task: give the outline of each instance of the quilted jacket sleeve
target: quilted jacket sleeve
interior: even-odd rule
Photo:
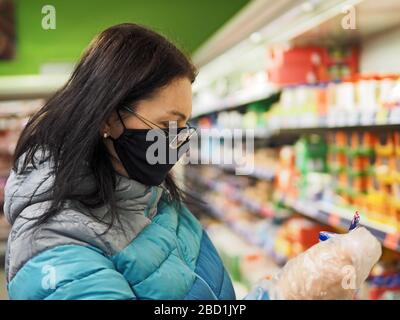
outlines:
[[[116,270],[111,260],[106,257],[98,250],[92,247],[86,247],[78,245],[61,245],[47,250],[37,255],[27,262],[17,273],[13,278],[8,285],[8,291],[10,299],[31,299],[38,300],[47,299],[51,300],[84,299],[108,299],[117,300],[136,299],[129,284],[122,274]]]

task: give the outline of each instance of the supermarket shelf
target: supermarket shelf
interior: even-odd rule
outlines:
[[[45,98],[49,96],[63,86],[67,81],[69,77],[69,74],[41,74],[39,75],[5,76],[0,76],[0,100],[26,99]]]
[[[346,229],[350,226],[351,221],[354,215],[354,212],[348,209],[339,207],[328,203],[320,202],[314,202],[303,200],[298,200],[282,197],[281,199],[284,204],[301,214],[309,217],[331,226],[334,227]],[[387,248],[400,252],[400,233],[393,227],[380,223],[367,220],[366,217],[362,217],[362,225],[366,227],[371,233],[375,235],[380,242]]]
[[[271,128],[269,134],[273,135],[285,133],[296,132],[307,133],[318,132],[331,129],[354,129],[375,130],[397,128],[400,124],[400,108],[396,108],[389,111],[385,110],[378,112],[363,113],[359,112],[344,112],[332,113],[326,117],[306,116],[289,116],[272,118],[273,128]]]
[[[265,168],[255,167],[253,172],[249,175],[251,176],[262,180],[272,181],[275,178],[276,174],[277,173],[273,170],[269,170]]]
[[[275,173],[273,170],[269,170],[265,168],[258,167],[254,167],[254,168],[248,175],[248,176],[262,180],[271,181],[275,178]],[[224,170],[231,172],[235,172],[237,168],[235,165],[231,164],[230,165],[226,164],[218,164],[217,166]]]
[[[270,218],[274,217],[274,213],[273,209],[269,206],[264,205],[258,202],[248,198],[247,197],[242,195],[242,194],[239,190],[235,190],[229,195],[228,196],[233,200],[235,200],[239,202],[246,208],[252,212],[256,213],[262,217]]]
[[[210,103],[201,103],[205,107],[196,107],[192,115],[195,118],[209,113],[216,112],[224,111],[229,109],[234,108],[254,102],[264,100],[269,98],[273,99],[274,96],[279,97],[279,93],[278,89],[274,86],[265,84],[265,85],[255,87],[241,90],[220,99],[214,101]]]
[[[274,252],[265,248],[263,240],[261,239],[251,231],[250,231],[236,223],[227,219],[222,211],[215,206],[208,204],[201,195],[193,191],[188,191],[192,196],[198,199],[201,199],[204,204],[204,208],[211,216],[225,224],[229,229],[242,238],[247,242],[252,245],[264,251],[268,257],[272,259],[279,267],[285,264],[287,260],[283,257],[278,255]]]
[[[198,177],[191,176],[190,179],[195,179],[205,186],[212,190],[220,192],[225,194],[228,198],[232,200],[237,201],[250,211],[262,217],[267,218],[271,218],[275,216],[274,211],[270,206],[266,206],[243,195],[241,191],[233,187],[228,184],[214,181]]]
[[[279,197],[283,204],[301,214],[321,222],[321,223],[338,228],[348,229],[355,213],[348,209],[339,207],[323,202],[314,202],[303,200],[292,199],[282,196]],[[230,199],[238,201],[249,210],[263,217],[274,217],[274,212],[270,207],[256,202],[243,196],[240,191],[232,187],[227,184],[209,180],[199,177],[195,177],[204,185],[213,190],[221,192],[227,195]],[[389,249],[400,252],[400,234],[395,228],[378,222],[370,221],[363,217],[361,224],[371,231],[384,246]]]
[[[357,43],[370,38],[376,35],[399,26],[399,20],[396,14],[400,9],[400,5],[399,1],[395,0],[375,1],[371,0],[363,0],[361,1],[356,1],[352,4],[348,3],[341,6],[341,14],[337,14],[326,20],[316,24],[313,28],[309,28],[303,33],[295,37],[292,41],[292,45],[304,45],[323,44],[328,45],[335,41],[336,43],[347,44]],[[343,17],[343,10],[349,5],[354,6],[357,13],[357,28],[353,30],[344,29],[341,24]]]
[[[247,58],[246,53],[251,51],[256,45],[251,39],[251,34],[257,34],[260,39],[257,46],[269,46],[279,43],[297,45],[330,44],[334,41],[341,44],[352,43],[358,43],[363,40],[370,38],[377,34],[382,33],[399,25],[398,13],[400,6],[398,0],[387,0],[383,3],[378,1],[368,0],[321,0],[307,1],[285,0],[270,2],[262,0],[254,0],[244,8],[229,22],[199,48],[194,52],[193,59],[197,66],[206,67],[216,61],[224,63],[222,70],[230,70],[231,62],[241,58]],[[357,28],[350,30],[342,27],[342,20],[347,9],[351,7],[355,8],[357,15]]]
[[[246,175],[255,178],[268,181],[272,181],[275,177],[276,174],[275,171],[267,168],[254,166],[253,168],[247,168],[250,170],[246,170]],[[214,165],[228,172],[235,173],[240,171],[237,170],[240,170],[245,169],[234,164],[213,163],[212,159],[205,157],[200,157],[201,163],[201,164],[208,165]],[[192,152],[193,157],[198,157],[198,153]],[[248,173],[247,175],[247,171],[249,171]]]
[[[224,139],[231,138],[245,138],[249,136],[251,137],[253,136],[256,138],[263,138],[269,136],[271,130],[267,128],[256,128],[248,129],[226,128],[221,129],[217,128],[212,128],[205,131],[205,129],[201,129],[201,133],[200,137],[203,138]]]
[[[279,136],[318,133],[325,132],[331,130],[367,130],[371,131],[394,130],[398,130],[400,123],[400,107],[387,112],[379,113],[378,114],[362,115],[356,112],[332,115],[326,118],[319,118],[312,116],[294,116],[276,117],[272,119],[268,125],[268,128],[262,128],[255,131],[254,138],[263,139],[275,138]],[[221,134],[215,134],[215,138],[221,138]],[[229,135],[227,132],[225,136]]]
[[[276,136],[288,134],[310,134],[317,133],[319,134],[323,132],[331,131],[335,130],[348,131],[354,130],[363,131],[381,131],[394,130],[399,129],[400,122],[397,124],[381,124],[361,125],[345,126],[323,127],[306,127],[288,128],[284,128],[280,129],[272,135]]]

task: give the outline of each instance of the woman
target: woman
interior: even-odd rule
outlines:
[[[67,84],[51,98],[39,112],[32,117],[22,133],[15,152],[15,164],[6,186],[5,212],[12,227],[9,238],[6,262],[8,289],[10,299],[234,299],[235,295],[229,278],[215,249],[200,224],[182,203],[181,194],[168,172],[173,164],[149,164],[146,160],[146,152],[151,142],[146,141],[146,133],[155,128],[164,132],[170,123],[176,123],[178,135],[164,137],[179,151],[184,149],[192,130],[186,126],[191,110],[191,84],[195,78],[195,69],[188,59],[172,44],[159,34],[134,24],[120,24],[105,30],[91,44],[78,64]]]
[[[181,194],[169,172],[179,156],[184,153],[193,131],[186,123],[191,113],[191,84],[195,78],[195,69],[186,57],[173,45],[160,35],[134,24],[122,24],[110,28],[101,33],[88,48],[66,85],[50,99],[42,109],[32,117],[23,131],[16,148],[14,166],[6,185],[4,211],[12,227],[9,237],[6,259],[7,288],[11,299],[236,299],[232,283],[213,245],[199,223],[184,205]],[[356,253],[368,253],[368,249],[359,246],[344,250],[339,242],[327,241],[327,245],[318,246],[305,258],[300,256],[286,266],[283,275],[271,291],[270,283],[257,285],[246,299],[321,297],[320,287],[344,294],[338,287],[341,282],[340,260],[349,265]],[[379,253],[378,248],[368,261],[362,263],[364,272],[359,278],[364,280]],[[298,289],[309,288],[309,275],[318,275],[310,292]],[[336,263],[326,263],[327,252],[333,255]],[[362,243],[371,243],[372,235],[367,235]],[[344,243],[356,243],[345,238]],[[344,259],[336,259],[340,252]]]

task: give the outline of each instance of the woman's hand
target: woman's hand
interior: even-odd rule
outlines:
[[[368,276],[373,266],[379,259],[382,253],[381,246],[377,239],[366,228],[358,228],[348,233],[341,235],[337,234],[325,241],[319,243],[309,249],[300,255],[289,261],[279,273],[271,280],[265,280],[258,285],[264,288],[268,293],[269,299],[286,299],[290,300],[299,299],[324,299],[328,300],[337,299],[352,299],[356,291]]]

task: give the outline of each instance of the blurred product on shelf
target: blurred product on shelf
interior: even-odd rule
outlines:
[[[264,103],[260,102],[256,102],[251,104],[247,106],[247,111],[243,116],[242,123],[242,127],[245,129],[250,129],[265,128],[266,125],[265,116],[270,106],[266,106]]]
[[[267,53],[267,61],[269,61],[267,68],[268,79],[272,82],[279,85],[288,85],[314,83],[322,81],[340,80],[344,77],[355,75],[358,71],[358,64],[359,50],[356,48],[341,48],[339,47],[329,48],[314,46],[308,46],[304,47],[297,47],[289,48],[279,47],[271,48]]]
[[[310,135],[308,136],[304,136],[299,139],[294,146],[296,155],[295,158],[295,163],[296,169],[300,174],[295,186],[298,190],[298,197],[303,198],[318,200],[322,197],[323,192],[330,181],[326,173],[327,171],[326,159],[327,153],[327,145],[325,139],[318,135]]]
[[[267,125],[267,117],[271,102],[260,101],[254,102],[247,105],[242,112],[236,110],[230,111],[221,111],[216,115],[212,113],[211,114],[200,117],[197,124],[200,129],[210,129],[214,128],[235,130],[233,129],[243,129],[254,130],[255,134],[261,134],[265,129]],[[230,131],[221,133],[229,133]]]
[[[329,178],[326,174],[327,168],[326,162],[327,146],[325,140],[321,137],[317,135],[305,136],[298,140],[294,147],[284,146],[280,152],[280,162],[277,173],[276,193],[279,198],[283,196],[293,198],[304,198],[317,200],[321,197],[321,193],[329,182]]]
[[[254,164],[255,168],[266,171],[272,172],[276,172],[278,164],[279,154],[279,150],[275,148],[260,148],[255,150],[254,155]]]
[[[295,145],[296,161],[296,167],[301,174],[305,175],[309,172],[326,172],[327,170],[326,162],[327,146],[325,141],[322,136],[316,135],[309,135],[301,138],[297,141]]]
[[[245,173],[251,176],[266,180],[273,180],[278,164],[279,151],[275,148],[259,148],[255,150],[250,149],[246,151],[246,147],[240,142],[236,147],[233,143],[229,142],[226,145],[218,139],[209,139],[208,143],[201,143],[201,147],[197,149],[193,148],[190,153],[190,157],[193,162],[197,161],[203,164],[211,164],[216,165],[230,172],[235,173],[237,168],[246,168],[250,169]]]
[[[277,234],[277,237],[275,241],[275,251],[282,256],[286,257],[288,259],[293,258],[319,242],[319,233],[323,231],[331,232],[335,231],[331,228],[317,223],[303,217],[296,216],[289,219],[283,223]]]
[[[373,300],[381,299],[390,300],[400,300],[400,254],[391,251],[385,250],[381,259],[374,267],[368,279],[366,291],[366,298]]]
[[[266,181],[259,180],[254,182],[254,184],[249,186],[243,190],[243,195],[249,199],[251,201],[253,201],[259,203],[267,203],[271,202],[272,198],[273,191],[273,187],[270,183]]]
[[[192,166],[187,169],[187,176],[190,182],[197,185],[191,189],[196,189],[210,208],[213,217],[223,222],[225,227],[245,241],[252,249],[247,249],[247,254],[243,253],[242,257],[228,263],[230,272],[236,274],[235,279],[249,289],[263,275],[268,273],[263,269],[266,261],[274,261],[275,268],[284,265],[288,259],[292,259],[319,242],[320,231],[335,232],[335,228],[298,215],[295,210],[293,215],[286,215],[283,219],[277,220],[273,217],[265,218],[251,211],[252,206],[248,206],[239,199],[246,198],[250,203],[266,205],[273,202],[274,186],[274,181],[258,181],[248,176],[235,176],[215,166],[206,166],[196,167]],[[330,151],[344,152],[347,158],[347,151],[351,150],[351,154],[360,154],[370,155],[370,148],[373,147],[371,135],[367,132],[360,136],[351,135],[350,138],[342,132],[334,132],[327,140],[328,144],[324,146],[325,140],[313,139],[303,139],[299,148],[286,146],[281,149],[279,155],[279,168],[290,168],[300,174],[314,174],[313,170],[326,170],[330,172],[331,167],[329,163],[314,165],[327,153],[329,158]],[[395,298],[398,293],[399,255],[386,249],[392,262],[397,261],[397,268],[382,259],[382,264],[378,264],[367,281],[357,295],[356,299],[364,299]],[[344,137],[345,143],[337,143],[332,149],[328,142],[334,138],[339,141]],[[277,181],[285,176],[278,168]],[[299,150],[301,160],[296,159],[296,150]],[[236,190],[240,198],[230,196]],[[358,150],[352,149],[358,143]]]
[[[285,146],[280,150],[279,157],[279,162],[276,175],[276,192],[280,194],[285,195],[288,197],[292,197],[296,198],[298,197],[297,190],[294,186],[294,183],[299,174],[298,173],[295,167],[295,152],[294,148],[289,146]]]
[[[241,129],[254,129],[256,136],[268,136],[281,129],[287,129],[323,127],[333,127],[396,124],[400,124],[400,75],[355,75],[340,81],[313,84],[288,86],[283,88],[278,102],[272,104],[261,101],[249,104],[241,111],[236,110],[220,112],[216,114],[212,113],[198,118],[198,128]]]
[[[0,117],[1,121],[6,122],[7,120],[20,119],[26,118],[26,120],[38,110],[45,103],[45,99],[29,99],[27,100],[12,100],[0,101]]]
[[[272,106],[266,116],[268,125],[274,128],[319,127],[324,127],[360,125],[400,123],[400,75],[360,75],[340,81],[307,85],[299,85],[287,87],[282,90],[280,101]]]
[[[361,210],[367,221],[376,221],[400,231],[399,197],[400,173],[400,159],[398,151],[398,132],[390,132],[374,133],[367,131],[338,131],[328,132],[326,139],[320,135],[312,135],[304,136],[297,141],[294,147],[286,146],[281,149],[278,168],[277,167],[274,199],[287,198],[312,202],[321,201],[335,205]]]
[[[399,166],[400,158],[397,151],[398,147],[395,142],[398,138],[399,132],[386,132],[375,133],[369,132],[350,132],[336,131],[328,135],[329,150],[328,155],[328,165],[335,187],[335,191],[340,197],[335,200],[342,204],[352,206],[362,209],[370,221],[377,221],[400,230],[400,218],[398,202],[399,190]]]
[[[209,204],[213,207],[213,212],[214,216],[229,226],[232,230],[243,238],[249,243],[260,249],[277,263],[280,264],[285,261],[283,256],[280,256],[273,250],[275,241],[274,236],[280,223],[279,221],[269,220],[266,221],[255,215],[236,202],[228,199],[215,192],[205,196],[205,198]]]
[[[216,126],[220,128],[227,128],[231,129],[242,128],[242,124],[243,120],[242,119],[242,115],[237,111],[232,111],[228,112],[221,112],[217,115],[216,120]],[[204,117],[205,120],[208,117]],[[211,128],[211,123],[210,126]]]
[[[206,230],[220,254],[223,261],[233,280],[235,289],[237,288],[235,284],[239,283],[245,286],[246,290],[242,294],[237,295],[238,300],[239,299],[244,296],[252,286],[266,276],[271,275],[278,271],[279,267],[268,258],[263,250],[255,246],[248,243],[223,224],[219,223],[214,220],[208,220],[203,218],[202,222],[205,226]]]

